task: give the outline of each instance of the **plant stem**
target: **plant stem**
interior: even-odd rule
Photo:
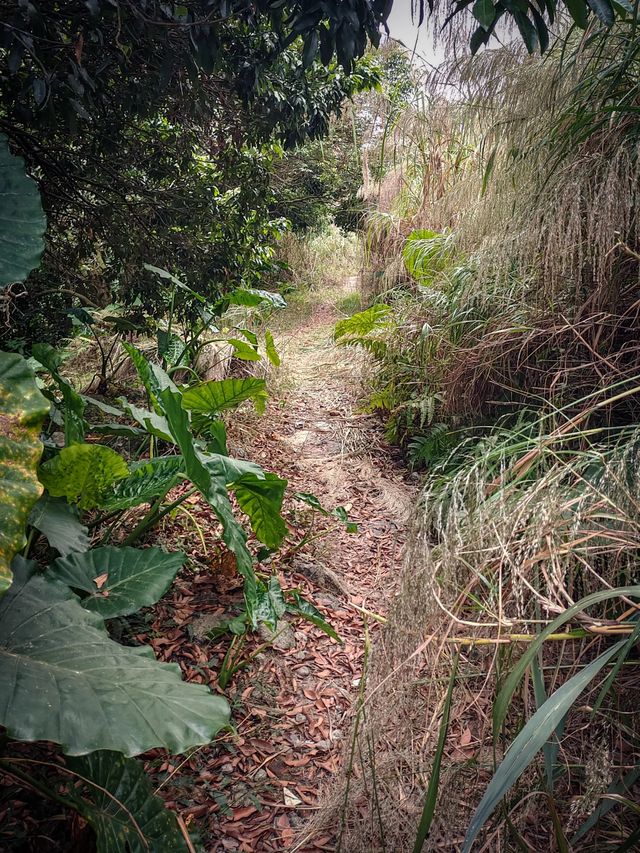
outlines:
[[[124,540],[123,545],[130,545],[137,541],[147,530],[156,524],[167,514],[182,503],[197,490],[197,487],[193,486],[177,499],[165,507],[161,511],[159,508],[166,495],[161,496],[152,506],[147,514],[141,520],[131,533]]]
[[[32,777],[28,774],[15,768],[10,761],[4,759],[0,759],[0,769],[32,788],[45,797],[54,801],[62,805],[66,808],[72,808],[77,810],[76,806],[71,802],[59,795],[50,788]]]

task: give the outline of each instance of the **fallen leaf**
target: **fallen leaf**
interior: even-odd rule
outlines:
[[[302,804],[302,800],[297,796],[288,788],[284,786],[283,790],[284,800],[284,804],[290,807],[294,807],[298,806]]]
[[[106,572],[94,578],[94,582],[97,588],[97,589],[101,589],[106,582],[108,578],[108,573]]]

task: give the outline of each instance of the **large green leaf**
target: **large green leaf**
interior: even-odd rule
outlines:
[[[282,588],[278,579],[275,575],[272,575],[266,584],[261,581],[258,582],[256,613],[256,618],[261,622],[265,622],[275,630],[280,619],[286,611],[287,607]]]
[[[158,601],[168,589],[186,559],[184,553],[167,553],[157,547],[142,549],[124,547],[104,546],[82,554],[72,554],[55,560],[47,570],[47,577],[60,581],[81,595],[81,604],[86,609],[97,613],[105,619],[131,614]]]
[[[472,818],[460,853],[469,853],[480,830],[491,814],[551,736],[579,696],[600,671],[625,645],[626,640],[622,640],[614,645],[571,678],[556,691],[532,716],[514,740],[493,777]]]
[[[238,480],[246,474],[252,474],[260,478],[265,477],[265,472],[257,463],[246,460],[239,459],[221,454],[211,453],[201,454],[201,458],[205,465],[210,468],[214,476],[221,478],[228,485]]]
[[[141,762],[112,751],[100,750],[85,756],[67,759],[67,767],[83,781],[81,788],[74,787],[71,794],[79,811],[96,832],[96,853],[121,853],[126,850],[130,853],[181,853],[188,850],[174,813],[166,808],[162,799],[154,794],[152,784]]]
[[[334,331],[334,338],[341,343],[348,343],[350,338],[359,338],[386,327],[389,322],[388,318],[391,311],[390,305],[382,304],[375,304],[369,308],[337,322]]]
[[[45,740],[61,744],[64,751],[72,755],[79,755],[99,749],[111,749],[133,756],[155,747],[164,747],[173,753],[181,753],[194,746],[209,742],[228,721],[229,709],[225,699],[210,693],[206,686],[182,683],[179,665],[157,663],[150,648],[122,647],[109,638],[101,617],[83,608],[76,597],[64,584],[33,573],[37,566],[18,559],[14,562],[15,582],[0,603],[0,725],[6,726],[9,736],[22,740]]]
[[[24,161],[20,158],[10,154],[5,135],[0,135],[0,289],[14,282],[24,281],[31,271],[38,266],[44,246],[43,236],[46,226],[46,222],[37,185],[25,172]]]
[[[265,402],[268,397],[265,380],[257,378],[249,377],[241,379],[214,380],[198,384],[186,390],[182,396],[182,407],[188,410],[204,414],[214,414],[223,410],[236,407],[242,402],[249,399],[253,400],[256,408],[259,413],[264,411]]]
[[[77,508],[68,504],[64,499],[54,498],[45,493],[34,506],[29,516],[29,523],[46,537],[51,547],[55,549],[63,556],[73,552],[84,552],[89,549],[90,541],[87,527],[81,523]]]
[[[118,480],[128,476],[129,470],[125,461],[120,455],[108,447],[96,444],[76,444],[62,449],[59,454],[40,466],[40,480],[53,497],[64,497],[71,503],[75,503],[82,509],[92,509],[102,505],[102,501]]]
[[[131,473],[126,477],[117,481],[110,492],[103,496],[101,507],[107,510],[122,510],[150,502],[164,495],[181,480],[184,472],[184,463],[181,456],[170,456],[166,457],[158,457],[139,463],[132,467]]]
[[[258,289],[246,288],[238,288],[230,293],[225,299],[230,304],[254,307],[264,303],[270,304],[273,307],[282,309],[288,307],[285,299],[278,293]]]
[[[229,486],[234,493],[240,507],[246,514],[257,537],[270,549],[277,549],[288,532],[286,525],[281,515],[282,502],[287,483],[272,473],[267,473],[261,478],[250,472]]]
[[[28,515],[42,491],[36,472],[42,449],[39,437],[42,422],[49,409],[49,404],[39,391],[35,383],[34,375],[23,358],[19,355],[0,352],[0,595],[7,589],[11,581],[10,565],[14,555],[25,545],[24,532]]]
[[[227,546],[236,555],[238,571],[243,575],[245,582],[244,592],[248,613],[253,625],[256,624],[254,612],[257,588],[252,556],[246,545],[246,535],[241,525],[234,516],[226,487],[228,480],[221,460],[227,458],[204,454],[194,442],[191,432],[187,412],[182,408],[181,399],[182,395],[167,388],[161,392],[160,397],[172,436],[181,450],[185,464],[185,473],[212,507],[223,527],[223,538]]]

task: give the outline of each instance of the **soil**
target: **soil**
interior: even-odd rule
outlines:
[[[247,641],[240,658],[248,665],[235,675],[225,692],[232,704],[235,733],[222,735],[215,744],[198,750],[182,764],[156,756],[149,766],[161,785],[160,791],[192,831],[198,829],[207,851],[332,851],[332,837],[327,834],[300,848],[295,842],[340,766],[344,743],[349,734],[362,666],[366,633],[375,633],[394,593],[413,490],[398,459],[383,440],[380,422],[360,412],[363,361],[354,351],[334,345],[332,328],[341,315],[335,304],[356,287],[356,279],[348,279],[343,287],[318,297],[307,314],[276,335],[282,362],[265,416],[241,421],[232,429],[231,452],[252,459],[290,481],[284,510],[292,534],[280,557],[272,565],[285,589],[298,588],[324,615],[342,640],[338,643],[310,623],[289,617],[275,628]],[[151,635],[145,636],[161,659],[180,661],[186,678],[215,685],[222,655],[229,648],[229,634],[216,641],[207,640],[207,631],[234,612],[241,591],[229,589],[221,594],[221,579],[213,569],[180,580],[171,597],[155,609]],[[313,493],[328,511],[341,504],[358,527],[358,533],[348,533],[340,520],[323,518],[292,497],[297,492]],[[304,537],[312,541],[299,548]]]

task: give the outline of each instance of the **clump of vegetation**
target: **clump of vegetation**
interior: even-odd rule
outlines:
[[[326,814],[340,817],[342,850],[476,849],[475,844],[533,849],[630,850],[638,844],[634,807],[640,764],[632,732],[635,649],[638,636],[636,426],[640,411],[637,291],[640,250],[637,186],[638,148],[628,93],[638,87],[636,12],[629,11],[613,28],[596,28],[586,41],[566,30],[543,60],[526,58],[514,46],[454,62],[427,76],[378,148],[381,175],[369,186],[365,291],[370,307],[336,324],[336,342],[371,352],[371,390],[365,406],[386,418],[388,438],[406,446],[410,463],[425,475],[400,590],[381,639],[372,651],[348,760],[349,775]]]
[[[249,460],[230,457],[225,424],[241,404],[265,411],[266,382],[249,367],[280,362],[267,318],[286,304],[281,292],[353,275],[360,259],[359,229],[366,212],[366,311],[349,295],[335,338],[370,351],[380,368],[369,407],[387,414],[390,438],[410,443],[412,464],[429,469],[401,590],[383,642],[363,679],[337,834],[352,849],[420,849],[438,821],[469,850],[480,833],[529,849],[533,843],[632,849],[638,840],[629,793],[640,776],[630,700],[637,621],[637,302],[634,289],[638,276],[637,4],[572,1],[566,9],[575,25],[540,64],[511,51],[487,52],[422,89],[403,50],[365,57],[368,45],[377,46],[392,4],[385,0],[120,2],[7,3],[0,17],[0,339],[0,674],[3,777],[80,816],[78,847],[110,850],[194,851],[187,827],[155,794],[138,757],[153,748],[181,754],[225,735],[232,715],[224,691],[243,666],[242,639],[262,623],[275,630],[285,612],[303,618],[335,638],[335,631],[299,592],[284,590],[267,562],[290,532],[281,513],[287,482]],[[244,608],[220,629],[235,635],[211,685],[184,682],[177,664],[162,664],[129,630],[130,620],[168,593],[187,557],[156,546],[153,536],[163,519],[185,506],[194,494],[214,513],[219,549],[241,579]],[[501,27],[516,27],[528,53],[547,50],[556,4],[434,3],[432,13],[460,24],[448,31],[478,52]],[[550,831],[529,829],[523,807],[536,793],[548,806]],[[446,808],[445,789],[473,785],[454,821]],[[355,530],[342,506],[327,512],[311,494],[299,494],[317,512]],[[596,754],[580,735],[597,719],[602,729]],[[479,799],[503,740],[514,742]],[[454,82],[464,97],[446,98],[438,87]],[[475,686],[471,702],[461,698],[460,678]],[[354,790],[351,771],[358,760],[362,785]],[[514,662],[511,651],[522,641],[528,649]],[[422,22],[426,4],[420,0],[411,9]]]

